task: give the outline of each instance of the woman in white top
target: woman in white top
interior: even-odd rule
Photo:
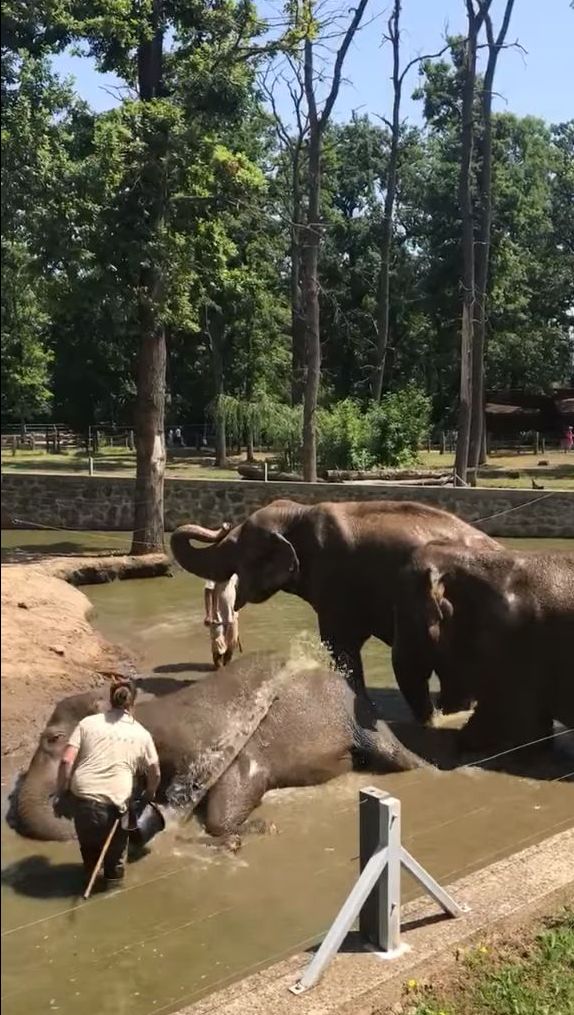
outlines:
[[[112,684],[110,691],[111,710],[85,717],[73,730],[63,754],[58,774],[58,784],[54,812],[64,813],[64,806],[71,811],[86,873],[91,876],[103,846],[118,817],[127,816],[128,804],[133,793],[135,776],[139,773],[146,775],[146,798],[152,801],[160,782],[160,771],[157,751],[151,735],[132,715],[137,690],[133,681],[126,679]],[[105,881],[120,881],[124,875],[124,863],[128,840],[127,820],[121,820],[115,832],[104,859],[103,870]]]

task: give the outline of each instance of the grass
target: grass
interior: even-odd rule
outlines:
[[[511,940],[482,944],[470,951],[462,960],[455,975],[440,985],[422,986],[411,980],[406,986],[407,1000],[403,1008],[404,1015],[574,1015],[574,910],[568,907],[557,917],[543,925],[516,933]]]
[[[574,490],[574,454],[567,456],[559,451],[551,451],[539,456],[528,454],[492,456],[479,475],[479,487],[532,488],[532,480],[549,491],[554,489]],[[88,472],[88,459],[84,451],[63,453],[58,455],[40,451],[20,450],[14,456],[11,450],[3,449],[1,457],[2,471],[6,473],[21,473],[30,472],[54,474],[79,474]],[[167,478],[213,480],[239,479],[235,466],[245,460],[244,455],[230,457],[230,468],[220,469],[214,467],[213,458],[199,453],[191,457],[167,462]],[[94,470],[96,475],[134,476],[135,472],[135,453],[126,448],[104,448],[94,455]],[[419,464],[423,467],[452,468],[455,457],[450,452],[442,455],[435,451],[420,453]],[[521,474],[514,478],[499,474],[499,470],[514,470]],[[538,466],[540,460],[548,461],[548,466]]]
[[[478,485],[482,487],[515,488],[532,488],[532,480],[546,489],[574,490],[574,454],[567,455],[560,451],[550,451],[537,455],[527,453],[515,454],[495,454],[489,457],[487,464],[479,470]],[[419,457],[420,464],[425,467],[451,468],[454,464],[454,454],[448,452],[441,456],[438,451],[422,452]],[[499,474],[500,470],[520,472],[518,478]],[[544,466],[538,465],[541,460],[549,463]]]
[[[88,474],[88,457],[84,451],[50,454],[41,451],[19,450],[14,456],[11,450],[3,449],[1,457],[2,471],[6,473]],[[213,459],[199,454],[195,457],[167,462],[166,474],[169,478],[202,479],[239,479],[234,465],[242,461],[244,457],[230,457],[231,468],[221,469],[213,467]],[[135,453],[126,448],[104,448],[94,454],[94,474],[101,476],[120,476],[129,477],[135,475]]]

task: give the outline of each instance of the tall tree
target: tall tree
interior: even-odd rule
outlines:
[[[455,460],[455,484],[466,485],[467,479],[471,424],[472,390],[473,334],[475,310],[475,266],[472,179],[474,139],[475,128],[474,114],[477,50],[479,31],[492,0],[485,0],[477,13],[474,6],[474,0],[466,0],[468,34],[464,41],[460,174],[459,179],[459,199],[461,223],[462,285],[462,305],[458,426]]]
[[[484,387],[486,331],[487,323],[487,296],[492,222],[492,105],[493,85],[498,58],[505,41],[513,10],[514,0],[507,0],[499,32],[495,39],[490,13],[485,13],[485,22],[488,51],[488,58],[481,89],[481,134],[478,149],[480,168],[479,179],[476,263],[476,295],[477,311],[473,337],[471,419],[469,454],[470,481],[475,485],[478,465],[485,460],[486,443],[484,439]]]
[[[289,233],[290,290],[292,363],[291,401],[294,406],[303,401],[305,366],[305,337],[301,285],[301,235],[303,210],[305,194],[303,185],[305,145],[308,128],[308,118],[303,111],[304,89],[299,62],[291,57],[288,62],[291,74],[287,77],[281,73],[270,85],[267,73],[262,80],[262,89],[270,105],[280,150],[279,168],[281,176],[286,178],[282,191],[285,195],[284,213]],[[279,113],[275,92],[277,83],[286,87],[290,95],[294,117],[294,129],[290,130]]]
[[[315,482],[317,478],[316,418],[321,368],[321,348],[318,268],[321,234],[320,211],[321,183],[321,158],[323,137],[339,92],[344,62],[349,48],[361,22],[368,0],[359,0],[336,56],[330,88],[321,113],[318,109],[314,63],[314,51],[318,28],[314,13],[314,3],[310,2],[303,46],[303,76],[309,123],[307,175],[308,173],[306,218],[302,232],[302,298],[306,345],[306,371],[303,418],[303,474],[306,482]]]
[[[392,67],[393,105],[391,120],[381,117],[390,130],[390,148],[386,180],[383,216],[381,230],[380,257],[381,261],[379,274],[376,321],[377,340],[375,365],[372,382],[372,394],[375,401],[379,402],[382,396],[389,335],[390,282],[393,229],[393,218],[397,187],[397,175],[399,159],[401,134],[401,107],[402,91],[405,79],[409,72],[414,66],[441,56],[447,46],[436,53],[419,56],[409,61],[401,71],[400,64],[400,20],[402,4],[401,0],[394,0],[393,9],[387,24],[387,40],[391,43],[392,53]]]

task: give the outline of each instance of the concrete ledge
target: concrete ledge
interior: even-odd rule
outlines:
[[[189,520],[212,527],[224,520],[239,523],[250,513],[276,499],[287,499],[312,504],[327,501],[417,500],[451,512],[468,522],[477,524],[490,535],[503,537],[560,538],[574,537],[574,492],[556,490],[541,492],[519,489],[483,488],[421,487],[400,485],[310,484],[278,482],[167,479],[165,483],[165,526],[168,531]],[[133,524],[134,479],[124,477],[70,476],[5,473],[2,478],[2,526],[29,527],[37,526],[79,530],[102,530],[131,531]]]
[[[456,920],[443,916],[434,902],[425,898],[415,900],[402,909],[402,939],[411,948],[405,955],[391,962],[386,962],[372,952],[342,952],[336,957],[320,983],[312,990],[299,996],[292,995],[287,988],[295,983],[309,959],[309,954],[298,954],[181,1010],[177,1015],[206,1015],[215,1011],[220,1015],[372,1015],[401,994],[402,984],[428,962],[443,962],[456,947],[468,945],[478,936],[494,929],[499,922],[524,916],[558,893],[565,892],[574,887],[574,827],[483,869],[448,886],[449,891],[459,903],[467,903],[472,911]]]

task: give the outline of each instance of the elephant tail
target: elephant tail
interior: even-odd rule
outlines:
[[[358,747],[375,769],[402,771],[428,767],[428,763],[416,754],[403,745],[399,739],[392,733],[386,723],[379,721],[374,729],[360,727]]]

